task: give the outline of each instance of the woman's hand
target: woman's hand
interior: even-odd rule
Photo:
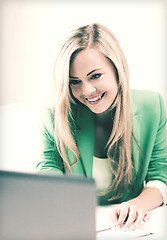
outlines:
[[[149,220],[150,216],[150,212],[138,208],[137,205],[131,203],[125,202],[124,202],[113,208],[113,209],[111,212],[111,220],[115,227],[118,229],[122,227],[123,227],[125,231],[131,230],[135,230],[142,221],[144,221],[145,222]]]

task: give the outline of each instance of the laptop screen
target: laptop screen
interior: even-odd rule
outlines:
[[[64,240],[78,240],[95,239],[95,219],[96,197],[95,185],[93,179],[70,176],[59,176],[23,173],[0,171],[0,239],[17,240],[35,240],[33,239]]]

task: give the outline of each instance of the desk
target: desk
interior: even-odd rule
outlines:
[[[151,217],[148,222],[144,223],[142,223],[139,227],[139,228],[134,231],[130,231],[126,232],[122,229],[117,230],[113,228],[111,228],[111,222],[109,218],[109,213],[112,207],[110,206],[105,206],[103,207],[97,207],[96,224],[97,236],[97,240],[105,240],[126,239],[130,240],[131,239],[145,239],[149,240],[153,239],[162,240],[166,239],[167,235],[166,225],[167,219],[167,206],[163,206],[155,209],[151,211]],[[107,229],[109,230],[104,230]]]

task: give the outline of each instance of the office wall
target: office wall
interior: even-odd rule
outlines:
[[[165,23],[166,17],[166,7],[165,0],[135,0],[137,1],[125,0],[112,1],[102,0],[79,1],[71,0],[67,1],[63,0],[58,0],[54,1],[48,0],[39,1],[27,0],[22,1],[16,0],[1,0],[0,5],[0,32],[1,38],[0,47],[1,67],[0,71],[1,83],[1,94],[0,105],[15,103],[44,103],[50,96],[50,92],[52,88],[52,79],[53,65],[58,50],[67,34],[74,28],[87,23],[98,22],[104,24],[112,30],[117,37],[122,47],[128,61],[130,72],[130,86],[134,88],[138,88],[154,90],[161,92],[167,102],[165,94],[167,87],[165,76],[165,67],[166,61],[165,50],[166,27]]]

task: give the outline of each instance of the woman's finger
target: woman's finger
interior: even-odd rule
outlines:
[[[146,213],[140,210],[138,210],[137,213],[137,217],[135,222],[134,223],[134,228],[136,228],[140,225],[144,218],[145,214]]]
[[[113,208],[110,215],[111,215],[110,219],[111,219],[112,226],[116,226],[118,221],[119,216],[119,212],[120,212],[118,207],[114,207],[116,208]]]
[[[127,231],[128,231],[130,227],[132,227],[137,218],[138,214],[137,216],[137,210],[135,205],[130,205],[129,210],[129,212],[127,220],[124,226],[124,230]]]
[[[144,223],[145,222],[149,220],[151,216],[151,212],[149,211],[148,210],[145,214],[145,215],[143,219]]]
[[[120,204],[119,213],[118,221],[117,224],[117,228],[123,227],[122,226],[128,217],[129,211],[129,204],[125,202],[124,202]]]
[[[126,231],[130,229],[130,230],[134,230],[143,222],[141,221],[145,221],[149,220],[150,216],[150,212],[148,211],[146,212],[141,210],[137,210],[136,213],[136,217],[135,219],[134,216],[129,213],[129,217],[127,223],[125,224],[125,228],[124,230]],[[130,212],[132,212],[131,210]],[[133,220],[134,219],[134,222]]]

